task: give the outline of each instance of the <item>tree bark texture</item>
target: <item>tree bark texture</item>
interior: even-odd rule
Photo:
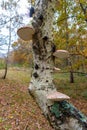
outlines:
[[[36,101],[42,110],[44,114],[49,121],[52,126],[55,130],[87,130],[87,120],[85,116],[84,116],[72,105],[65,101],[60,101],[56,102],[47,100],[47,95],[52,92],[56,92],[57,91],[55,86],[53,83],[53,75],[52,77],[54,63],[54,59],[53,54],[55,51],[55,47],[53,37],[53,30],[52,32],[53,24],[53,18],[55,11],[56,4],[59,2],[56,0],[36,0],[35,3],[35,13],[33,18],[33,22],[32,24],[35,30],[35,34],[33,36],[32,50],[33,54],[34,64],[34,69],[32,74],[31,81],[29,87],[29,91],[36,100]]]

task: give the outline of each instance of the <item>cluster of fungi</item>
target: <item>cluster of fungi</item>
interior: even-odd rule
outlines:
[[[34,28],[31,26],[26,26],[19,28],[17,32],[18,36],[23,40],[25,41],[29,41],[33,39],[32,38],[35,32]],[[66,95],[59,92],[57,92],[53,93],[55,92],[51,93],[48,95],[47,94],[47,98],[48,100],[59,101],[66,99],[70,99],[70,97]],[[69,56],[69,55],[68,51],[64,50],[57,50],[53,53],[53,57],[54,56],[58,58],[68,58]],[[55,67],[54,68],[54,72],[57,71],[55,72],[60,71],[60,69]]]

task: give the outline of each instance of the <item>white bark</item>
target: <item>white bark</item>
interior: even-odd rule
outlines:
[[[33,93],[36,98],[36,99],[40,106],[43,110],[46,115],[47,111],[47,104],[52,104],[51,102],[47,101],[46,96],[46,95],[51,92],[56,91],[56,88],[54,87],[52,74],[53,70],[52,52],[53,33],[52,29],[53,21],[52,17],[54,13],[54,11],[51,11],[54,9],[55,3],[55,2],[53,3],[49,1],[42,0],[38,0],[37,2],[36,0],[36,9],[35,18],[37,18],[37,16],[43,15],[44,22],[43,22],[41,26],[38,27],[39,31],[36,35],[36,40],[33,39],[33,46],[37,46],[34,44],[38,44],[36,43],[37,41],[39,45],[38,46],[40,47],[36,50],[41,49],[38,51],[42,51],[38,54],[36,53],[34,49],[33,48],[34,65],[34,66],[36,65],[40,68],[36,69],[34,68],[33,74],[37,74],[38,76],[36,79],[33,75],[32,77],[31,84],[30,82],[29,90]],[[47,37],[47,41],[43,40],[44,37]],[[37,23],[34,23],[34,24],[37,29]],[[36,22],[38,21],[33,21]]]

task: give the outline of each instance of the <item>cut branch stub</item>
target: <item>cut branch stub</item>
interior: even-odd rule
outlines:
[[[58,58],[68,58],[69,56],[69,52],[65,50],[57,50],[57,51],[53,53],[53,57],[54,56]]]
[[[32,40],[32,37],[35,32],[34,28],[33,27],[25,26],[26,27],[22,27],[17,30],[17,33],[20,38],[25,41],[29,41]]]
[[[53,93],[49,93],[47,96],[47,98],[48,100],[57,101],[69,100],[70,98],[70,97],[62,93],[58,92],[52,92]]]

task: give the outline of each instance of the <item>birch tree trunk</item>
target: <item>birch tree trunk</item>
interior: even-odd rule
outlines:
[[[35,34],[33,36],[33,40],[32,47],[34,63],[34,69],[32,75],[31,81],[29,87],[29,91],[36,100],[37,104],[38,103],[44,114],[49,121],[52,126],[55,130],[87,130],[87,121],[86,117],[81,114],[78,110],[66,101],[60,101],[54,102],[56,101],[51,101],[47,100],[47,95],[52,92],[56,92],[57,91],[55,86],[53,83],[53,79],[52,75],[53,71],[54,61],[53,52],[54,54],[55,48],[53,38],[53,33],[52,29],[53,25],[53,17],[55,12],[56,4],[58,4],[58,1],[56,0],[36,0],[35,3],[35,12],[34,19],[32,24],[35,30]]]

